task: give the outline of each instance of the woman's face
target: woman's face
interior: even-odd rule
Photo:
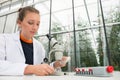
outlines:
[[[21,29],[21,33],[26,39],[30,39],[34,36],[37,31],[39,27],[40,21],[40,15],[36,13],[32,12],[27,12],[23,20],[24,21],[20,21],[19,19],[18,24],[19,25]]]

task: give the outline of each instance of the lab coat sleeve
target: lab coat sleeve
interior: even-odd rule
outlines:
[[[13,63],[6,61],[4,61],[0,60],[0,75],[24,75],[24,70],[27,65],[28,64],[20,63]]]
[[[3,35],[0,35],[0,75],[24,75],[24,70],[27,65],[28,64],[20,63],[13,63],[6,60],[6,55],[5,44],[5,40]]]

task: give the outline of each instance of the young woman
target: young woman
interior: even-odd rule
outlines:
[[[28,6],[20,9],[19,8],[18,20],[17,18],[17,23],[20,29],[21,30],[16,33],[10,34],[1,34],[0,37],[0,75],[24,75],[33,74],[42,76],[47,75],[53,74],[54,72],[54,68],[57,67],[62,67],[66,65],[60,65],[58,61],[54,62],[54,67],[47,64],[40,64],[42,63],[44,58],[45,58],[45,51],[41,43],[34,39],[33,37],[38,30],[40,22],[40,14],[38,10],[32,7]]]

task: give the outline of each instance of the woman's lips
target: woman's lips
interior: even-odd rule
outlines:
[[[31,34],[35,34],[35,32],[34,31],[30,31]]]

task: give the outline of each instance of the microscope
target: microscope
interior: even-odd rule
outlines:
[[[50,41],[51,50],[50,51],[48,54],[49,55],[48,58],[48,62],[52,63],[50,62],[52,62],[51,55],[54,55],[55,59],[56,62],[57,60],[60,61],[62,60],[64,49],[63,51],[62,45],[59,44],[56,39],[47,34],[47,37]],[[57,68],[56,71],[61,71],[61,68]]]
[[[49,57],[48,61],[51,62],[51,56],[54,52],[55,60],[62,60],[64,49],[63,51],[62,45],[59,44],[56,39],[55,39],[48,34],[47,33],[47,37],[50,41],[50,46],[51,48],[49,53],[47,54],[49,55],[48,59]]]
[[[70,59],[70,57],[66,57],[66,60],[63,61],[63,59],[62,61],[64,49],[62,45],[58,43],[58,41],[52,37],[50,37],[52,36],[48,34],[46,35],[50,42],[50,48],[51,46],[49,53],[48,54],[48,58],[44,58],[43,61],[43,63],[47,63],[48,64],[52,63],[52,60],[53,56],[51,58],[51,54],[52,55],[54,55],[55,59],[55,61],[59,61],[61,63],[59,64],[64,64],[68,62]],[[67,73],[62,71],[61,67],[57,67],[56,69],[55,67],[55,73],[53,75],[61,76],[62,75],[67,75]],[[53,62],[54,64],[54,61]]]
[[[55,59],[55,61],[59,61],[61,63],[59,64],[65,63],[69,61],[70,57],[68,57],[66,61],[62,62],[62,59],[64,50],[62,45],[58,43],[58,42],[55,38],[51,37],[48,33],[47,36],[47,37],[50,41],[50,44],[51,48],[49,53],[47,54],[49,55],[48,58],[48,62],[51,63],[52,62],[51,55],[54,55]],[[63,75],[66,73],[62,72],[62,71],[61,67],[57,67],[55,70],[55,74],[53,75]]]

